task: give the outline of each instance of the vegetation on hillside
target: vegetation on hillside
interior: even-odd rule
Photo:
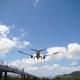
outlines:
[[[25,78],[25,80],[80,80],[80,78],[63,78],[57,77],[55,78],[50,79],[48,78],[31,78],[29,79],[30,78]],[[21,78],[17,77],[13,77],[9,76],[8,75],[7,80],[21,80]],[[4,80],[4,78],[3,76],[1,80]]]
[[[80,71],[77,71],[73,72],[71,74],[67,74],[56,76],[56,77],[51,79],[49,78],[40,78],[36,77],[32,78],[28,77],[25,77],[25,79],[21,79],[21,77],[20,76],[16,77],[13,77],[9,76],[8,75],[7,80],[80,80]],[[1,80],[4,80],[5,78],[6,77],[2,76]]]

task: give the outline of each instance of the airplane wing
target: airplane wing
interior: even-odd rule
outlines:
[[[17,51],[26,55],[32,56],[30,55],[32,54],[28,54],[21,51]]]
[[[38,50],[41,51],[45,51],[47,49],[41,49],[43,50]]]
[[[38,51],[43,51],[47,49],[38,50],[34,49],[29,49],[31,50]]]
[[[29,49],[31,50],[38,51],[35,49]]]
[[[51,55],[53,55],[58,53],[60,52],[56,52]]]
[[[43,55],[45,56],[48,56],[53,55],[58,53],[60,52],[55,52],[55,53],[47,55]]]

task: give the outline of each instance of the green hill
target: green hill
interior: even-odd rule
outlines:
[[[80,71],[76,71],[74,72],[73,72],[69,74],[67,74],[59,75],[52,79],[57,80],[58,80],[59,77],[61,80],[80,80]]]

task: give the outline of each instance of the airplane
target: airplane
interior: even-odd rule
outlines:
[[[35,55],[25,53],[21,51],[17,51],[26,55],[29,55],[31,59],[32,58],[36,59],[34,58],[40,59],[38,58],[45,59],[46,56],[48,56],[53,55],[58,53],[60,52],[56,52],[52,54],[46,55],[42,55],[44,56],[39,55],[42,53],[39,52],[44,51],[47,49],[38,50],[34,49],[32,49],[30,50],[36,51],[36,55],[34,56]]]

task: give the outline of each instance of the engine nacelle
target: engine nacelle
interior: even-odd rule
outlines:
[[[33,58],[32,54],[31,57],[32,58]]]
[[[45,56],[43,56],[43,59],[45,59]]]

